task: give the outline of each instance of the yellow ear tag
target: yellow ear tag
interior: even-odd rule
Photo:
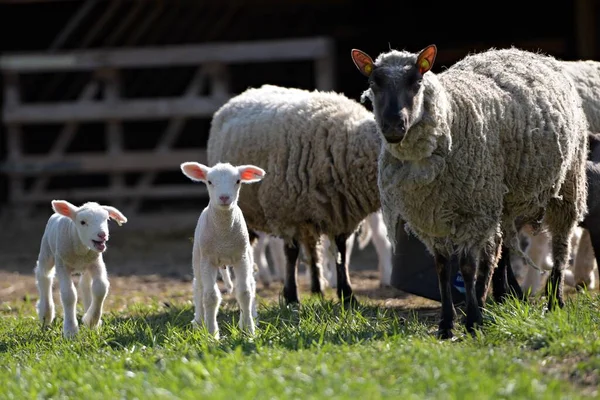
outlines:
[[[427,59],[423,59],[421,62],[421,69],[425,70],[429,69],[430,65],[429,61]]]
[[[372,71],[372,65],[370,64],[366,64],[364,67],[364,72],[369,75]]]

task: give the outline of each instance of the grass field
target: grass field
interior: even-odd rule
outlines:
[[[224,302],[219,317],[222,338],[218,343],[204,331],[191,328],[193,310],[189,301],[174,304],[158,302],[130,304],[125,309],[106,313],[103,326],[96,333],[82,328],[77,340],[69,341],[62,338],[60,302],[57,306],[58,318],[50,329],[42,330],[38,324],[33,301],[5,302],[1,310],[0,335],[0,398],[156,399],[203,398],[219,399],[258,398],[262,399],[283,398],[305,399],[338,398],[374,399],[382,398],[479,399],[505,398],[566,399],[597,397],[600,374],[600,295],[582,293],[571,297],[565,309],[545,314],[541,304],[512,302],[489,306],[484,329],[475,337],[464,335],[461,323],[456,324],[457,340],[440,342],[434,336],[437,318],[416,313],[402,314],[364,299],[358,311],[346,311],[335,301],[304,298],[301,308],[286,308],[272,300],[261,302],[257,335],[251,339],[237,329],[238,309],[233,301]]]

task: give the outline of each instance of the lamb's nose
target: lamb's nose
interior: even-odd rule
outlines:
[[[230,197],[225,195],[221,195],[223,196],[219,196],[219,198],[221,201],[221,202],[225,203],[229,201]]]
[[[99,238],[104,240],[106,237],[107,236],[105,232],[102,232],[98,233],[98,236]]]

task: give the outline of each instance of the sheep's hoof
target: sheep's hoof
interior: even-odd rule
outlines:
[[[343,294],[339,296],[340,300],[345,308],[348,309],[355,309],[359,307],[360,303],[354,295],[355,294],[351,293],[348,295],[343,295]]]
[[[63,329],[63,337],[67,339],[72,339],[76,337],[78,333],[79,329],[77,325],[72,325],[74,326],[65,326]]]
[[[286,305],[295,304],[299,304],[300,302],[298,296],[297,290],[294,290],[284,287],[283,291],[283,295]]]
[[[451,328],[442,328],[440,327],[436,333],[437,338],[444,340],[452,339],[453,338],[453,334]]]
[[[83,316],[82,321],[89,329],[95,329],[99,328],[102,324],[102,321],[100,317],[95,318],[92,314],[88,312]]]

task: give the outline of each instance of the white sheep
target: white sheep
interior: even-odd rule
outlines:
[[[218,309],[221,302],[221,295],[217,285],[217,276],[219,268],[232,267],[235,275],[235,295],[240,308],[239,327],[254,335],[255,330],[256,284],[255,285],[253,255],[249,239],[249,235],[243,213],[238,204],[241,183],[259,182],[265,176],[265,171],[252,165],[233,166],[228,163],[217,163],[212,168],[195,162],[183,162],[181,166],[182,173],[193,181],[206,183],[209,195],[209,204],[201,213],[196,227],[193,246],[192,259],[194,277],[193,284],[195,311],[194,324],[198,326],[205,323],[209,333],[219,339],[219,330],[217,322]],[[223,273],[228,274],[228,270],[224,268]]]
[[[259,88],[252,88],[232,98],[214,114],[207,144],[208,162],[252,163],[269,171],[269,175],[258,185],[242,192],[239,203],[250,229],[281,237],[286,243],[285,251],[287,262],[283,295],[286,303],[298,303],[297,279],[298,257],[301,246],[307,250],[311,271],[311,291],[322,295],[323,276],[317,248],[322,234],[334,238],[341,256],[336,266],[338,273],[337,295],[346,305],[357,302],[351,287],[345,256],[346,240],[368,214],[375,212],[381,207],[377,185],[377,155],[381,145],[373,115],[365,107],[341,94],[264,85]]]
[[[104,302],[110,286],[103,257],[109,239],[108,218],[114,219],[119,225],[127,222],[127,218],[116,208],[92,202],[88,202],[78,207],[64,200],[53,200],[51,204],[55,213],[49,218],[41,242],[40,250],[35,271],[36,281],[40,297],[37,303],[37,311],[43,326],[49,325],[54,320],[55,310],[52,292],[53,279],[56,273],[60,287],[60,296],[64,312],[63,335],[68,338],[74,337],[79,331],[76,315],[77,292],[71,276],[74,273],[82,273],[79,283],[84,309],[83,324],[92,329],[97,328],[101,323]]]
[[[370,98],[384,144],[380,152],[378,177],[383,216],[393,244],[399,222],[406,221],[405,227],[419,238],[434,256],[438,275],[442,307],[438,334],[443,338],[451,337],[455,313],[451,296],[450,259],[458,256],[466,293],[466,327],[470,333],[482,320],[481,309],[484,305],[492,269],[496,264],[504,237],[511,249],[522,255],[515,225],[518,218],[530,224],[542,216],[552,235],[554,265],[550,280],[553,291],[549,293],[548,308],[563,307],[563,270],[569,254],[569,241],[572,231],[586,213],[587,189],[585,171],[588,126],[579,96],[571,79],[566,76],[559,62],[552,57],[513,48],[487,51],[469,55],[439,74],[430,72],[438,50],[433,44],[418,53],[393,50],[379,56],[375,62],[364,52],[354,49],[351,53],[356,66],[370,81],[363,97]]]

